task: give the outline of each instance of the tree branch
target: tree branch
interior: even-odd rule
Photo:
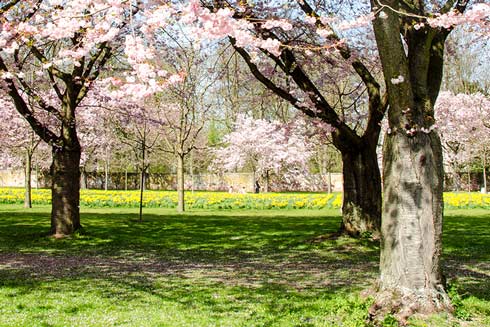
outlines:
[[[41,123],[38,119],[34,117],[33,112],[29,108],[27,104],[19,93],[15,85],[13,80],[10,78],[5,78],[4,80],[7,84],[9,96],[13,99],[15,107],[20,114],[25,118],[37,135],[43,139],[46,143],[51,144],[55,143],[59,140],[58,136],[54,133],[46,126]],[[8,71],[6,66],[2,58],[0,56],[0,70]]]
[[[254,64],[251,57],[246,50],[240,47],[236,46],[236,43],[234,39],[230,38],[230,42],[231,42],[234,48],[241,56],[245,61],[245,62],[254,76],[258,80],[265,86],[276,94],[307,115],[311,117],[315,117],[318,115],[311,110],[301,106],[299,100],[293,96],[287,91],[279,87],[273,82],[262,74],[262,73],[255,63]]]

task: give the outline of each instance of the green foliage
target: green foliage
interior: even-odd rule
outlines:
[[[210,123],[208,128],[207,141],[208,146],[213,147],[214,147],[220,144],[223,137],[224,133],[217,125],[216,121],[212,120]]]
[[[388,315],[383,319],[382,326],[385,327],[399,327],[399,324],[396,318],[392,315]]]
[[[458,318],[465,320],[469,320],[471,316],[471,315],[465,308],[463,303],[462,298],[458,290],[458,284],[455,282],[451,282],[448,286],[447,292],[451,300],[451,302],[454,308],[454,315]]]

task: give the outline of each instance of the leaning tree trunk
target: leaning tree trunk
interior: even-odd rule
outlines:
[[[177,211],[180,212],[184,212],[185,210],[184,187],[184,156],[178,154],[177,157],[177,184],[178,202]]]
[[[398,133],[386,136],[384,148],[384,205],[382,217],[382,230],[383,240],[381,248],[380,276],[380,293],[374,308],[376,310],[396,312],[401,322],[415,312],[430,313],[450,308],[450,303],[444,290],[444,280],[440,267],[443,203],[443,169],[441,145],[437,134],[433,132],[429,134],[419,133],[413,137]]]
[[[24,207],[27,208],[32,208],[32,196],[31,198],[32,192],[31,178],[32,172],[32,153],[28,150],[26,151],[25,164],[25,196]]]
[[[376,238],[379,237],[381,224],[381,179],[379,167],[377,160],[376,151],[373,147],[366,146],[356,151],[348,152],[344,150],[342,154],[343,170],[343,189],[342,222],[340,232],[352,236],[371,235]]]
[[[51,168],[52,186],[52,202],[51,225],[51,233],[55,235],[68,235],[72,234],[81,227],[80,222],[79,204],[80,184],[80,165],[81,149],[79,145],[74,146],[70,148],[66,146],[61,146],[54,144],[52,154],[53,155]]]

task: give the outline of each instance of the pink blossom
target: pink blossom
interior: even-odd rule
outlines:
[[[280,47],[281,47],[281,43],[277,40],[269,38],[266,39],[259,43],[259,47],[268,51],[274,55],[276,56],[280,56],[281,52]]]
[[[293,26],[291,23],[286,20],[267,20],[266,22],[262,24],[262,27],[266,29],[272,29],[277,27],[283,29],[284,31],[288,31],[292,30]]]
[[[435,18],[430,18],[427,20],[429,25],[433,27],[440,27],[449,28],[453,26],[469,23],[479,25],[484,25],[490,18],[490,4],[486,3],[477,3],[479,4],[474,4],[471,8],[467,10],[462,14],[456,11],[451,11],[446,14],[439,16]]]

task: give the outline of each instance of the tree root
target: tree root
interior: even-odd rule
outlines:
[[[394,318],[398,322],[400,326],[407,326],[409,318],[415,315],[420,316],[426,316],[441,312],[445,312],[452,313],[454,310],[445,291],[441,288],[440,290],[427,291],[422,294],[404,292],[403,296],[399,291],[383,291],[377,293],[375,301],[369,310],[368,324],[376,326],[382,326],[385,319],[390,316]]]

